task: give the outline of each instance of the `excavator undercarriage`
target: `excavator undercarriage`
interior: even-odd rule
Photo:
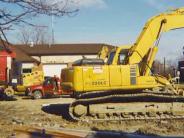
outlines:
[[[130,93],[123,94],[120,92],[110,92],[110,94],[105,94],[101,92],[97,92],[91,93],[87,93],[80,95],[80,97],[70,105],[69,112],[72,118],[75,120],[90,121],[88,120],[97,121],[102,121],[107,120],[105,121],[116,120],[140,120],[155,119],[159,119],[184,118],[184,98],[183,96],[179,96],[171,93],[161,92],[155,92],[146,91],[142,92]],[[102,96],[98,96],[101,94],[100,93],[104,95]]]

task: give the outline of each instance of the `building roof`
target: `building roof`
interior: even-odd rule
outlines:
[[[31,62],[35,63],[34,62],[38,63],[39,62],[35,59],[31,57],[23,51],[12,44],[9,44],[4,41],[0,40],[0,50],[5,50],[4,47],[4,45],[12,51],[16,53],[16,57],[17,61],[24,62],[33,63]]]
[[[114,46],[105,44],[101,44],[97,43],[98,44],[55,44],[50,46],[45,44],[46,45],[35,45],[32,47],[28,45],[16,45],[17,47],[27,53],[28,55],[32,56],[36,56],[53,55],[85,55],[85,54],[89,55],[98,54],[104,45],[105,46],[106,46],[110,48],[110,49],[114,48]]]

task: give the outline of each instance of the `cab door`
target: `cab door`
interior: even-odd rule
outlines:
[[[127,55],[128,51],[127,49],[123,49],[119,52],[118,59],[119,60],[117,60],[115,65],[111,65],[109,66],[110,80],[110,85],[111,87],[122,88],[121,86],[124,85],[128,85],[129,83],[129,78],[127,78],[129,75],[129,65],[126,65],[125,59]]]
[[[50,78],[46,80],[43,85],[44,91],[44,92],[46,95],[49,94],[53,93],[54,87],[52,78]]]
[[[109,74],[110,78],[110,85],[111,87],[116,86],[121,86],[122,82],[121,67],[120,65],[109,65],[109,72],[110,76]]]

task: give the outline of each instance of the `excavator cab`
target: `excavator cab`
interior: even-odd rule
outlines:
[[[125,61],[129,51],[130,47],[131,46],[120,46],[120,47],[113,49],[109,54],[107,62],[107,65],[110,65],[115,64],[113,65],[118,64],[116,65],[120,64],[118,65],[123,64],[125,64]]]

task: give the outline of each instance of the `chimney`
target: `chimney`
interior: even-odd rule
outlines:
[[[34,47],[34,42],[32,42],[34,41],[30,42],[30,47]]]

